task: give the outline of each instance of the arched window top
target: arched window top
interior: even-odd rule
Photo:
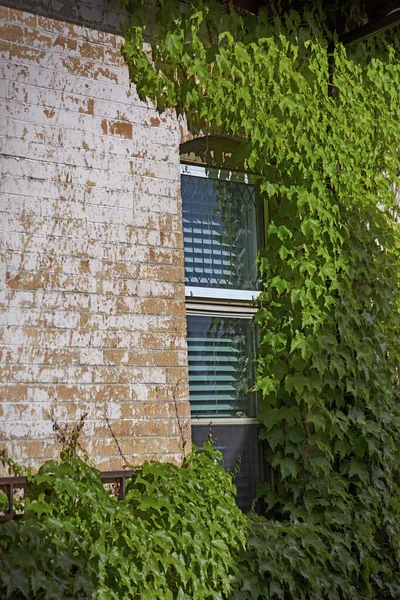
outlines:
[[[181,162],[186,164],[199,165],[238,170],[246,170],[244,163],[249,148],[249,144],[247,140],[243,138],[224,135],[205,135],[185,142],[180,145]]]

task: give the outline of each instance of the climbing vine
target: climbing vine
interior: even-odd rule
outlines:
[[[122,51],[140,96],[152,99],[160,110],[171,108],[185,115],[192,130],[244,138],[238,153],[248,169],[259,176],[259,192],[269,214],[267,245],[259,254],[259,267],[265,283],[256,320],[260,330],[256,385],[262,397],[260,415],[267,447],[266,458],[275,470],[275,482],[263,488],[269,518],[324,528],[346,549],[349,568],[365,598],[400,597],[400,581],[394,570],[400,556],[400,509],[397,467],[400,453],[398,434],[400,419],[398,382],[399,340],[398,288],[399,258],[397,214],[400,124],[400,58],[398,37],[382,35],[346,50],[329,30],[322,3],[308,3],[302,13],[260,10],[258,15],[243,15],[214,1],[196,0],[183,7],[175,0],[160,1],[156,10],[136,0],[122,2],[133,16]]]

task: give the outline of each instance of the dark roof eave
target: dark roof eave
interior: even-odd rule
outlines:
[[[381,18],[366,24],[339,37],[339,42],[343,43],[346,47],[353,45],[375,35],[376,35],[400,24],[400,6],[391,10],[388,14]]]

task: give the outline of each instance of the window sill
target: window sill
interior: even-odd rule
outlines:
[[[239,290],[235,289],[213,288],[203,287],[185,286],[185,295],[187,300],[192,299],[209,299],[235,301],[243,301],[248,302],[256,300],[262,292],[253,290]]]
[[[221,417],[213,416],[215,417],[203,418],[191,417],[191,425],[253,425],[260,425],[260,421],[255,418],[243,417],[225,417],[219,418]]]

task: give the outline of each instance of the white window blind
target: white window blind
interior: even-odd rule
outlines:
[[[192,417],[207,418],[216,417],[220,418],[233,417],[255,417],[254,395],[250,391],[254,375],[253,359],[254,351],[254,328],[250,320],[241,318],[226,318],[206,316],[189,316],[187,318],[187,330],[189,373],[189,386]]]
[[[256,290],[258,286],[256,257],[257,253],[257,198],[254,186],[234,181],[220,180],[204,177],[183,174],[181,180],[183,204],[183,223],[185,258],[185,281],[187,286],[215,288],[226,288],[240,290]]]

